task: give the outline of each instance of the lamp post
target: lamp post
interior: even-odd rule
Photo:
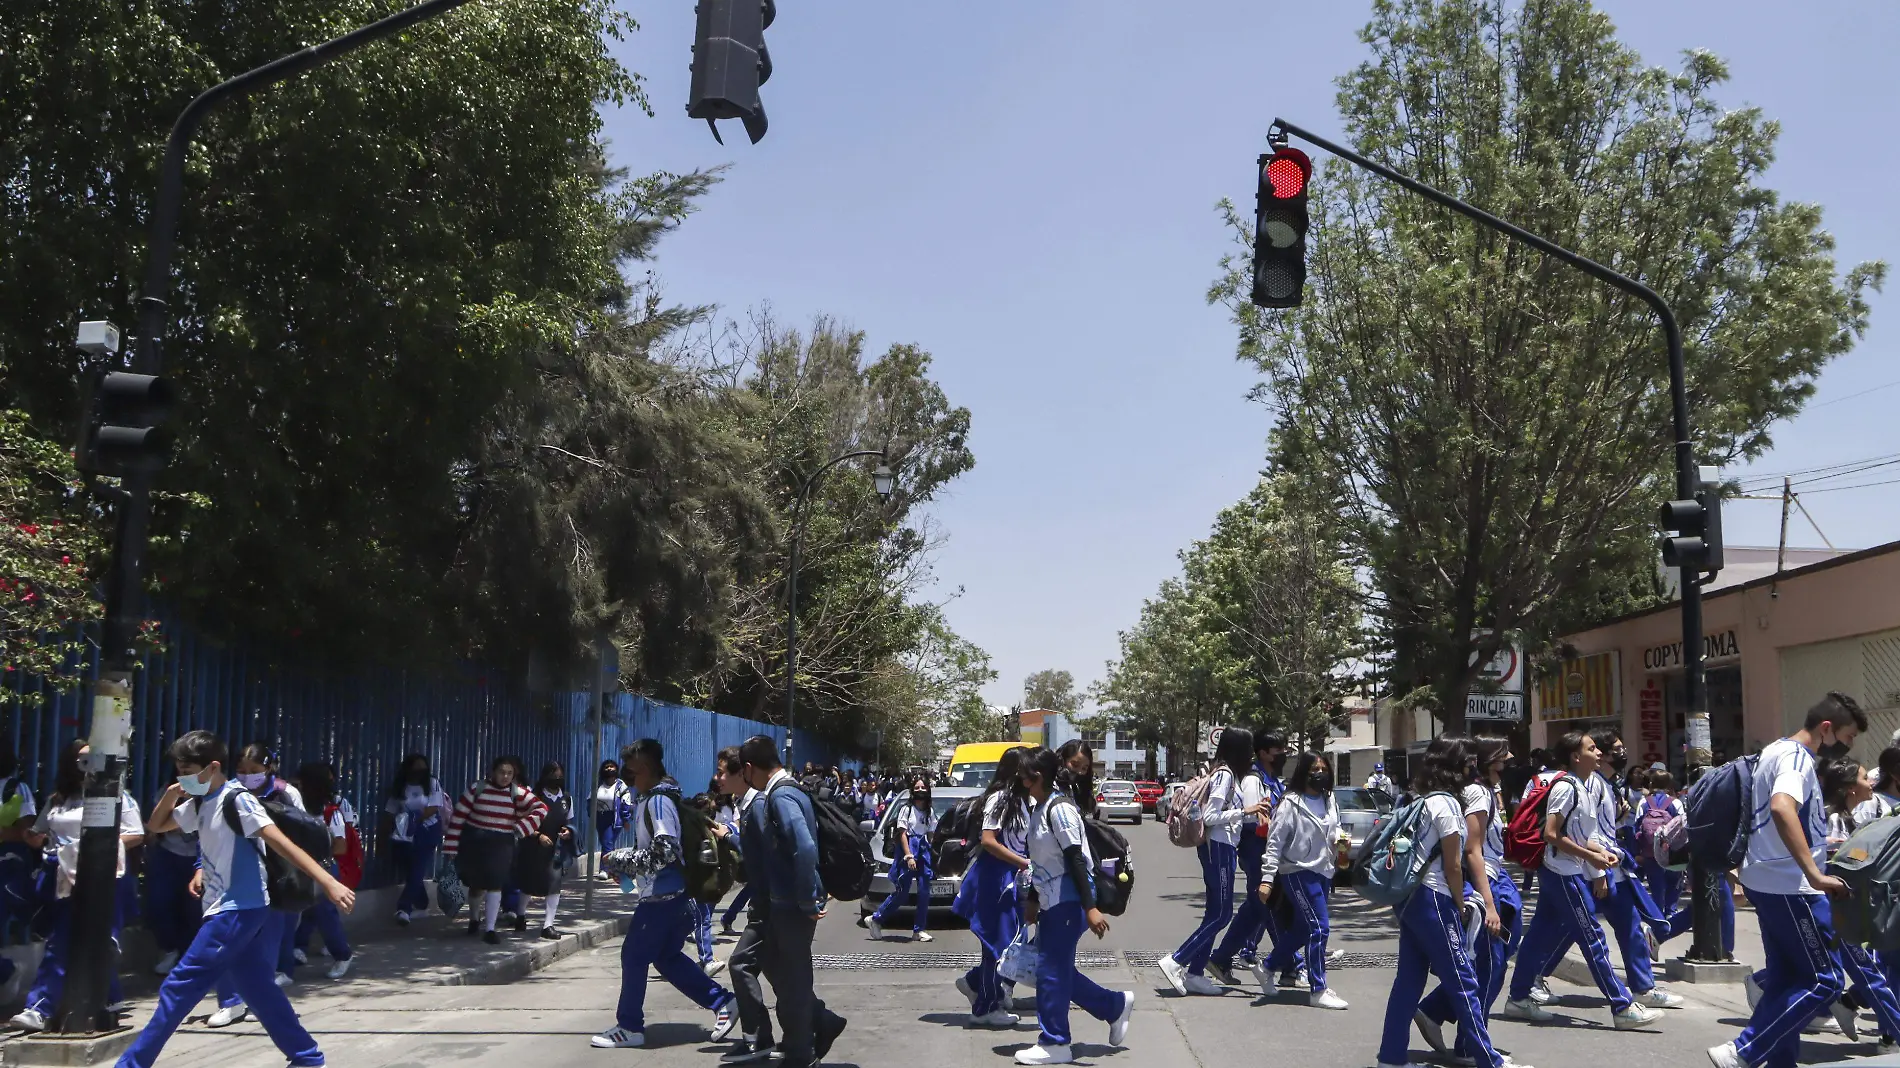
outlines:
[[[786,604],[788,641],[785,686],[786,690],[785,717],[786,732],[785,749],[785,767],[795,775],[793,731],[795,712],[797,657],[797,624],[796,603],[799,554],[805,505],[811,491],[819,479],[830,469],[847,460],[865,457],[877,457],[882,461],[888,459],[882,450],[860,450],[845,453],[824,464],[803,481],[795,504],[787,581],[788,587]],[[887,463],[880,463],[873,473],[874,488],[882,500],[889,500],[894,488],[894,476]]]

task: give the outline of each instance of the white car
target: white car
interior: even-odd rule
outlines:
[[[893,883],[890,877],[892,858],[885,850],[885,832],[899,810],[908,804],[908,795],[901,796],[889,806],[882,818],[865,828],[870,833],[872,854],[877,864],[876,872],[861,904],[861,914],[869,915],[892,893]],[[961,874],[946,875],[933,871],[928,907],[933,910],[948,910],[956,898],[961,881]],[[932,793],[933,820],[941,820],[944,814],[959,801],[981,795],[982,790],[968,787],[936,787]],[[901,904],[906,908],[914,908],[915,890],[913,885]]]
[[[1142,806],[1133,781],[1125,780],[1106,780],[1098,785],[1096,799],[1098,816],[1105,820],[1126,819],[1138,824],[1142,822],[1143,816]]]

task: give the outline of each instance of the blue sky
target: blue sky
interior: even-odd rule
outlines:
[[[973,410],[975,466],[935,508],[948,537],[936,567],[952,624],[991,653],[1000,674],[991,699],[1013,701],[1027,673],[1052,666],[1094,680],[1155,586],[1178,569],[1175,555],[1256,480],[1268,415],[1244,397],[1256,375],[1233,359],[1234,337],[1224,311],[1203,301],[1228,240],[1212,208],[1219,197],[1251,198],[1251,166],[1273,114],[1337,134],[1333,79],[1362,59],[1367,4],[1045,2],[875,3],[864,0],[783,0],[768,36],[776,71],[764,91],[772,132],[757,146],[728,122],[724,148],[684,113],[693,5],[679,1],[629,6],[643,27],[617,50],[648,81],[656,118],[626,108],[605,116],[614,161],[639,172],[733,165],[702,211],[662,245],[656,270],[673,300],[717,304],[733,318],[766,304],[786,324],[828,313],[866,332],[873,352],[903,340],[926,347],[952,400]],[[1725,103],[1760,106],[1785,127],[1770,184],[1788,197],[1822,203],[1843,263],[1900,256],[1900,211],[1891,192],[1900,163],[1900,116],[1892,107],[1892,45],[1900,36],[1900,4],[1837,1],[1800,7],[1750,0],[1643,3],[1601,3],[1648,62],[1674,66],[1683,48],[1710,48],[1732,65]],[[1776,447],[1750,470],[1775,473],[1900,452],[1900,388],[1876,389],[1900,379],[1894,298],[1878,296],[1866,341],[1826,370],[1809,413],[1775,428]],[[1807,495],[1807,506],[1836,545],[1860,547],[1900,538],[1900,485]],[[1777,504],[1739,501],[1725,515],[1731,544],[1774,544]],[[1900,475],[1897,464],[1834,482],[1849,486]],[[1795,544],[1818,544],[1811,531],[1796,529]]]

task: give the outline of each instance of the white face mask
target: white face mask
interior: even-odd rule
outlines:
[[[195,797],[201,797],[207,795],[210,789],[209,783],[203,778],[204,772],[194,774],[177,776],[177,780],[184,792]]]

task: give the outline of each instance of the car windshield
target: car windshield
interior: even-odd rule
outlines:
[[[1102,784],[1101,792],[1104,796],[1111,795],[1132,795],[1136,791],[1133,783],[1125,781],[1110,781]]]
[[[985,789],[993,779],[998,766],[997,762],[966,762],[952,765],[949,774],[951,786]]]
[[[1339,787],[1334,790],[1336,806],[1342,811],[1353,811],[1383,813],[1391,811],[1391,802],[1384,794],[1361,787]]]
[[[1140,781],[1135,784],[1138,789],[1147,790],[1158,790],[1162,788],[1160,783],[1148,781]]]

